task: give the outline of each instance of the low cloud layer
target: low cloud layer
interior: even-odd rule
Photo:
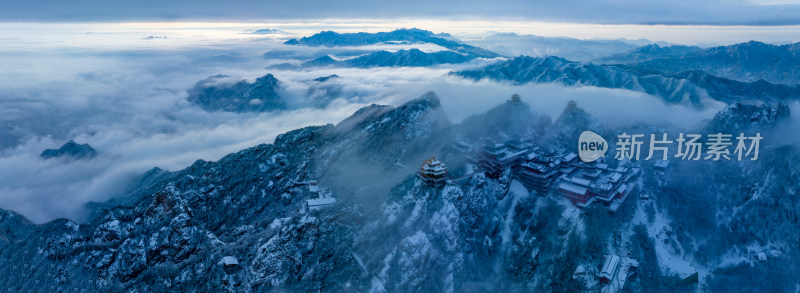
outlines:
[[[513,85],[486,81],[474,82],[446,75],[450,71],[483,64],[492,60],[477,60],[467,64],[426,68],[386,68],[364,69],[335,68],[295,71],[265,70],[272,62],[260,56],[268,50],[292,48],[280,44],[280,40],[250,38],[231,41],[186,41],[167,34],[167,39],[144,39],[141,33],[126,33],[127,38],[120,47],[80,48],[65,46],[37,50],[36,46],[19,43],[0,51],[0,89],[0,118],[5,128],[0,128],[0,207],[17,211],[38,223],[60,217],[84,221],[86,203],[122,195],[134,177],[155,166],[173,171],[186,167],[197,159],[216,160],[229,153],[262,143],[271,143],[276,135],[302,126],[336,123],[361,107],[372,103],[398,105],[432,90],[438,94],[450,119],[457,122],[504,102],[514,93],[519,93],[536,111],[556,118],[568,100],[575,100],[589,112],[610,125],[662,120],[682,126],[689,126],[713,115],[713,109],[701,113],[677,106],[665,106],[657,98],[634,92],[593,88],[568,88],[558,85]],[[250,113],[208,112],[186,102],[186,91],[198,81],[217,74],[224,74],[236,79],[254,79],[270,72],[282,83],[281,95],[290,103],[290,110],[278,113]],[[101,155],[91,160],[40,159],[39,154],[45,149],[58,147],[70,139],[92,145]],[[326,102],[323,109],[309,95],[310,79],[333,74],[341,77],[325,82],[337,88],[337,96]]]

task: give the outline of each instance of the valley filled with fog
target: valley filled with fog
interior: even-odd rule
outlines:
[[[303,47],[284,45],[284,41],[295,35],[287,32],[263,35],[246,28],[198,29],[110,29],[104,32],[93,32],[81,27],[60,30],[40,28],[37,35],[15,40],[0,51],[0,63],[5,68],[0,74],[2,125],[0,147],[0,188],[4,198],[0,207],[20,212],[37,222],[63,217],[79,220],[85,216],[84,204],[90,201],[102,201],[124,194],[126,185],[143,172],[154,167],[177,171],[198,159],[216,160],[229,153],[260,143],[270,143],[278,134],[303,126],[337,123],[361,107],[372,104],[398,105],[432,90],[440,96],[450,119],[457,122],[501,103],[514,93],[522,95],[535,111],[556,117],[568,100],[577,100],[594,115],[610,124],[633,124],[645,120],[689,126],[711,117],[722,105],[713,105],[701,111],[663,104],[657,98],[636,92],[588,87],[577,88],[551,84],[514,85],[506,82],[471,81],[447,75],[452,71],[476,68],[502,59],[480,59],[461,64],[438,65],[433,67],[311,68],[300,70],[267,69],[277,64],[328,54],[345,59],[375,51],[420,48],[426,53],[447,50],[435,44],[384,44],[335,48]],[[279,94],[288,102],[288,108],[274,111],[237,113],[222,111],[207,111],[187,101],[187,91],[206,78],[222,74],[233,80],[253,80],[265,74],[273,74],[280,82]],[[57,148],[69,140],[91,144],[101,155],[93,160],[44,160],[38,156],[43,150]],[[338,93],[323,105],[316,103],[310,80],[335,74],[340,77],[332,81]],[[282,52],[290,58],[264,58],[267,52]],[[631,44],[615,49],[622,52],[636,45]]]
[[[0,243],[0,286],[11,290],[172,291],[462,292],[467,291],[532,292],[627,292],[744,291],[797,292],[800,204],[796,199],[800,169],[800,45],[797,31],[783,26],[692,26],[536,23],[385,20],[282,20],[269,23],[0,23]],[[641,156],[632,154],[630,136],[643,138]],[[606,154],[588,160],[587,149]],[[702,150],[689,156],[690,144]]]

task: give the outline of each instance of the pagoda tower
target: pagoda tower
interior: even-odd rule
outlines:
[[[434,156],[424,162],[421,167],[418,175],[423,181],[430,185],[437,186],[443,184],[447,180],[446,173],[446,164],[440,161]]]

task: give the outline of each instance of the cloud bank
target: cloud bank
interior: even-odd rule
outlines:
[[[276,39],[209,40],[170,35],[165,39],[142,39],[151,32],[129,32],[122,35],[91,36],[106,45],[82,47],[66,39],[65,44],[41,49],[35,41],[14,43],[0,51],[0,89],[0,120],[4,128],[0,128],[0,208],[16,210],[37,223],[63,217],[81,221],[86,216],[84,205],[90,201],[102,201],[123,194],[135,176],[153,167],[175,171],[185,167],[198,159],[216,160],[229,153],[262,143],[271,143],[277,134],[304,126],[338,122],[362,107],[373,103],[399,105],[432,90],[439,94],[448,117],[455,123],[502,103],[513,93],[519,93],[536,111],[556,118],[568,100],[575,100],[589,112],[610,125],[660,120],[684,126],[712,116],[713,110],[701,113],[675,106],[665,106],[657,98],[634,92],[593,88],[568,88],[558,85],[513,85],[486,81],[476,82],[448,76],[448,72],[493,61],[480,59],[467,64],[422,68],[383,68],[363,69],[335,68],[294,71],[265,70],[274,60],[265,60],[262,55],[265,51],[293,49]],[[186,102],[186,91],[199,81],[217,73],[251,81],[269,72],[281,81],[280,95],[290,102],[290,111],[265,113],[208,112]],[[71,139],[92,145],[101,155],[91,160],[40,159],[39,155],[45,148],[56,148]],[[323,105],[314,100],[322,97],[309,93],[310,80],[332,74],[340,76],[323,83],[337,89]],[[121,42],[119,46],[109,46],[104,38]]]

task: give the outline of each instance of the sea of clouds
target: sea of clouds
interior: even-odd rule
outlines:
[[[204,32],[194,31],[145,31],[88,32],[81,30],[51,31],[41,27],[40,37],[6,34],[9,45],[0,50],[0,183],[0,208],[16,211],[38,223],[61,217],[81,221],[86,219],[85,203],[124,195],[135,177],[154,166],[173,171],[186,167],[197,159],[216,160],[229,153],[262,143],[271,143],[278,134],[304,126],[336,123],[362,107],[373,103],[399,105],[432,90],[437,93],[450,120],[458,122],[469,116],[485,111],[507,100],[511,94],[518,93],[536,111],[556,118],[568,101],[572,100],[609,126],[658,121],[689,127],[712,116],[722,105],[712,104],[702,112],[679,106],[664,105],[659,99],[637,92],[586,87],[566,87],[556,84],[519,86],[488,81],[468,81],[447,74],[452,71],[483,65],[496,60],[477,60],[468,64],[418,68],[376,68],[370,69],[328,68],[300,70],[267,70],[268,66],[293,60],[267,60],[261,54],[273,50],[309,50],[281,44],[288,35],[252,36],[241,30]],[[208,112],[188,102],[186,91],[205,78],[219,74],[251,81],[270,72],[281,81],[280,95],[289,102],[289,110],[263,113]],[[57,148],[71,139],[79,143],[88,143],[101,154],[92,160],[43,159],[38,156],[44,149]],[[307,94],[311,79],[333,74],[341,77],[330,81],[342,90],[338,96],[321,108]],[[407,47],[374,47],[369,49],[402,49]],[[440,49],[432,46],[426,52]]]

